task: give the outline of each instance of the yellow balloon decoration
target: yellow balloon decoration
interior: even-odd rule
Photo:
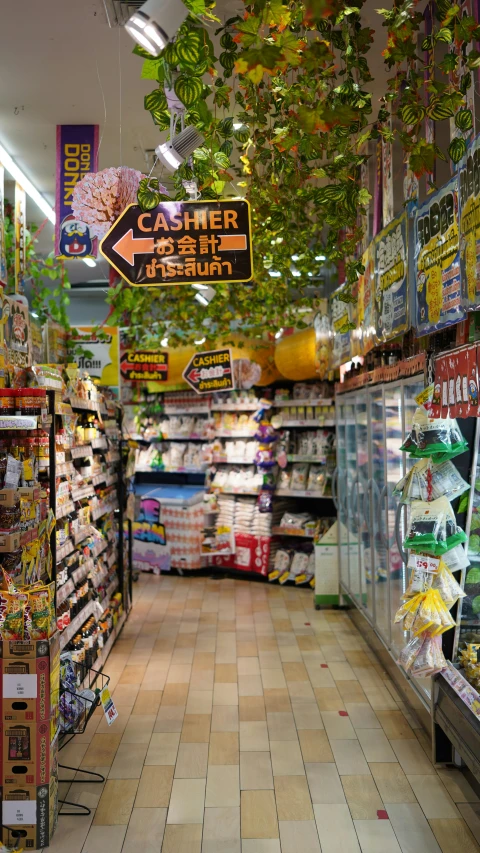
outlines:
[[[147,388],[150,393],[156,393],[173,390],[186,389],[191,387],[183,379],[182,374],[192,357],[197,351],[195,347],[191,346],[174,348],[167,348],[169,357],[168,370],[168,378],[167,382],[151,382],[147,383]]]
[[[315,365],[316,359],[316,340],[314,328],[308,328],[282,338],[276,343],[275,352],[275,365],[282,376],[288,379],[300,381],[315,378],[317,374]]]

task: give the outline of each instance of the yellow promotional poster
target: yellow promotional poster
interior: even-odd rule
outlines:
[[[460,322],[464,317],[464,309],[462,305],[462,296],[460,264],[458,193],[458,180],[456,175],[445,185],[427,198],[417,211],[415,225],[415,274],[416,292],[415,327],[418,335],[429,334],[452,324]]]
[[[363,356],[372,349],[375,341],[375,250],[374,242],[372,241],[363,253],[362,262],[365,269],[364,273],[359,277],[356,309],[356,329],[352,331],[352,356]]]
[[[98,379],[100,385],[117,387],[119,383],[120,370],[119,365],[119,328],[106,326],[97,330],[92,326],[80,326],[78,330],[78,338],[75,339],[85,352],[74,357],[75,362],[81,370],[86,370],[92,378]]]
[[[480,279],[477,275],[477,270],[480,266],[480,183],[478,169],[478,163],[480,156],[480,136],[476,136],[459,165],[460,235],[460,262],[462,285],[463,304],[467,311],[480,307]]]
[[[338,367],[351,359],[351,332],[355,327],[353,321],[353,307],[351,302],[346,302],[342,300],[342,295],[346,288],[344,284],[333,292],[329,298],[329,306],[331,318],[333,338],[333,344],[331,354],[331,368]]]
[[[321,299],[319,310],[314,318],[313,325],[315,333],[315,365],[316,371],[321,379],[325,379],[330,368],[330,360],[331,330],[330,319],[328,311],[328,303],[326,299]]]
[[[408,238],[406,213],[404,212],[388,224],[376,237],[374,241],[375,257],[375,310],[374,331],[377,341],[384,342],[392,339],[405,332],[409,326],[408,319],[409,315],[408,306]]]

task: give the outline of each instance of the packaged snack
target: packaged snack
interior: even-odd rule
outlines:
[[[325,490],[326,480],[326,471],[324,466],[311,465],[309,469],[307,490],[314,491],[323,495]]]
[[[404,542],[404,547],[419,552],[423,552],[439,556],[460,543],[465,542],[467,538],[463,530],[457,527],[454,513],[448,500],[443,497],[431,502],[417,501],[412,503],[408,535]]]
[[[297,464],[292,465],[292,473],[290,487],[293,490],[303,491],[306,490],[307,480],[308,466],[303,464]]]
[[[0,635],[3,640],[24,640],[24,613],[27,600],[27,595],[19,592],[12,593],[2,590],[0,592]]]
[[[421,405],[415,412],[411,431],[402,445],[401,450],[407,451],[415,457],[430,457],[436,462],[441,462],[463,453],[468,449],[468,445],[461,432],[456,420],[449,418],[430,418],[426,409]]]
[[[437,573],[433,575],[432,588],[438,590],[447,608],[451,609],[458,599],[465,597],[466,593],[464,592],[443,560],[441,560]]]

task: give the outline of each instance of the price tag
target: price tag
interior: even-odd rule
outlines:
[[[105,686],[100,693],[100,697],[102,705],[107,722],[109,726],[113,723],[118,716],[118,713],[110,694],[108,687],[109,686]]]
[[[437,573],[440,561],[440,559],[425,555],[416,555],[415,562],[415,569],[421,571],[428,573],[435,574]]]

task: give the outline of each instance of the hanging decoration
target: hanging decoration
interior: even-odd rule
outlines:
[[[74,187],[72,201],[72,209],[73,217],[87,224],[91,234],[98,238],[103,238],[126,207],[136,201],[140,183],[145,177],[140,171],[126,167],[110,167],[98,172],[86,174]],[[163,193],[167,191],[162,188]]]

